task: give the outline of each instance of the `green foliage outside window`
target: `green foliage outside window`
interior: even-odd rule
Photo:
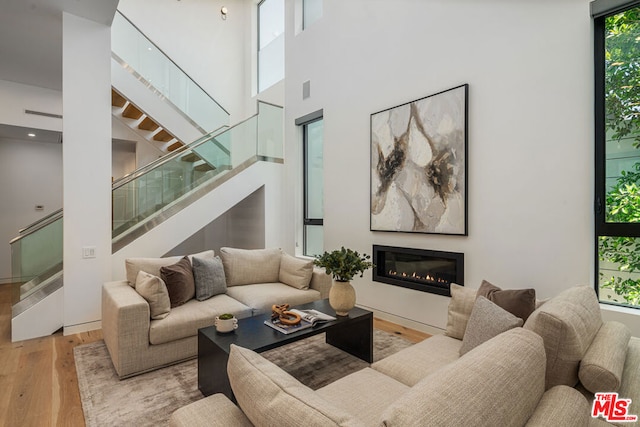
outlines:
[[[633,148],[640,148],[640,80],[640,8],[634,8],[605,19],[605,106],[606,110],[605,125],[608,133],[614,139],[633,138]],[[640,162],[636,162],[631,171],[622,171],[614,186],[606,192],[606,221],[614,223],[640,223]],[[607,237],[599,237],[599,256],[601,261],[614,263],[620,273],[633,273],[640,272],[640,239],[632,237]],[[601,271],[601,287],[611,289],[623,298],[627,304],[640,306],[640,279],[634,279],[627,274],[616,275],[606,278]]]

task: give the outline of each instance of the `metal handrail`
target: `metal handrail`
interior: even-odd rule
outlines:
[[[19,235],[23,233],[32,227],[33,227],[53,216],[58,214],[62,212],[62,208],[59,209],[34,222],[19,230],[18,231]]]
[[[61,209],[50,215],[22,230],[30,229],[29,230],[16,237],[10,241],[10,245],[28,236],[49,225],[63,217],[63,210]]]
[[[121,12],[118,10],[115,11],[120,15],[132,26],[160,52],[184,74],[190,80],[205,94],[228,115],[230,115],[228,111],[223,107],[208,93],[196,82],[179,66],[161,49],[152,41],[147,37],[145,33],[141,31],[138,27]]]
[[[119,178],[112,183],[112,189],[119,188],[147,171],[159,166],[177,157],[185,151],[197,147],[207,141],[211,138],[220,134],[230,127],[227,125],[222,125],[220,127],[189,144],[181,147],[171,152],[124,176]],[[216,145],[229,155],[229,152],[226,148],[218,143]]]

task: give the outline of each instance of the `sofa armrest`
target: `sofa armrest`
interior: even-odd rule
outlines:
[[[324,268],[314,266],[312,277],[310,283],[310,289],[313,289],[319,291],[322,299],[329,298],[329,291],[332,285],[332,279],[330,275],[326,274]]]
[[[115,369],[120,377],[126,376],[128,360],[141,349],[148,347],[149,343],[150,315],[150,308],[145,299],[141,296],[126,281],[104,282],[102,289],[102,324],[103,338],[111,356]]]
[[[175,411],[171,416],[169,422],[169,427],[249,427],[253,425],[239,408],[235,405],[223,394],[215,394],[195,402],[194,402]]]
[[[574,426],[579,427],[588,425],[590,417],[590,406],[586,398],[576,389],[563,385],[552,387],[552,388],[545,392],[539,402],[534,412],[528,421],[525,427],[541,427],[553,425],[573,427]]]

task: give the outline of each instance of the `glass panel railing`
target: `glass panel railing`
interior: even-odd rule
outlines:
[[[12,278],[13,276],[14,290],[11,295],[14,302],[21,300],[37,289],[40,284],[44,283],[52,276],[62,271],[63,253],[63,221],[61,210],[56,216],[45,218],[42,222],[32,225],[29,231],[22,234],[10,242],[11,250]]]
[[[281,159],[283,150],[282,107],[259,102],[259,113],[230,128],[210,134],[191,144],[177,155],[171,155],[152,169],[138,175],[134,173],[131,178],[116,185],[113,190],[113,221],[112,236],[116,238],[127,231],[170,209],[174,209],[179,200],[204,185],[223,176],[230,171],[248,161],[260,157],[266,160]]]
[[[115,59],[132,72],[149,87],[158,92],[175,107],[202,129],[207,132],[229,124],[229,113],[196,83],[158,47],[132,24],[125,16],[118,12],[114,18],[112,26],[112,52]]]

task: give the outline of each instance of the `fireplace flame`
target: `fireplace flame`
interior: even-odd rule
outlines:
[[[391,277],[409,278],[420,281],[424,281],[429,283],[447,285],[449,284],[449,281],[444,279],[427,273],[426,275],[422,276],[415,272],[409,274],[405,272],[399,273],[396,271],[390,269],[387,275]]]

